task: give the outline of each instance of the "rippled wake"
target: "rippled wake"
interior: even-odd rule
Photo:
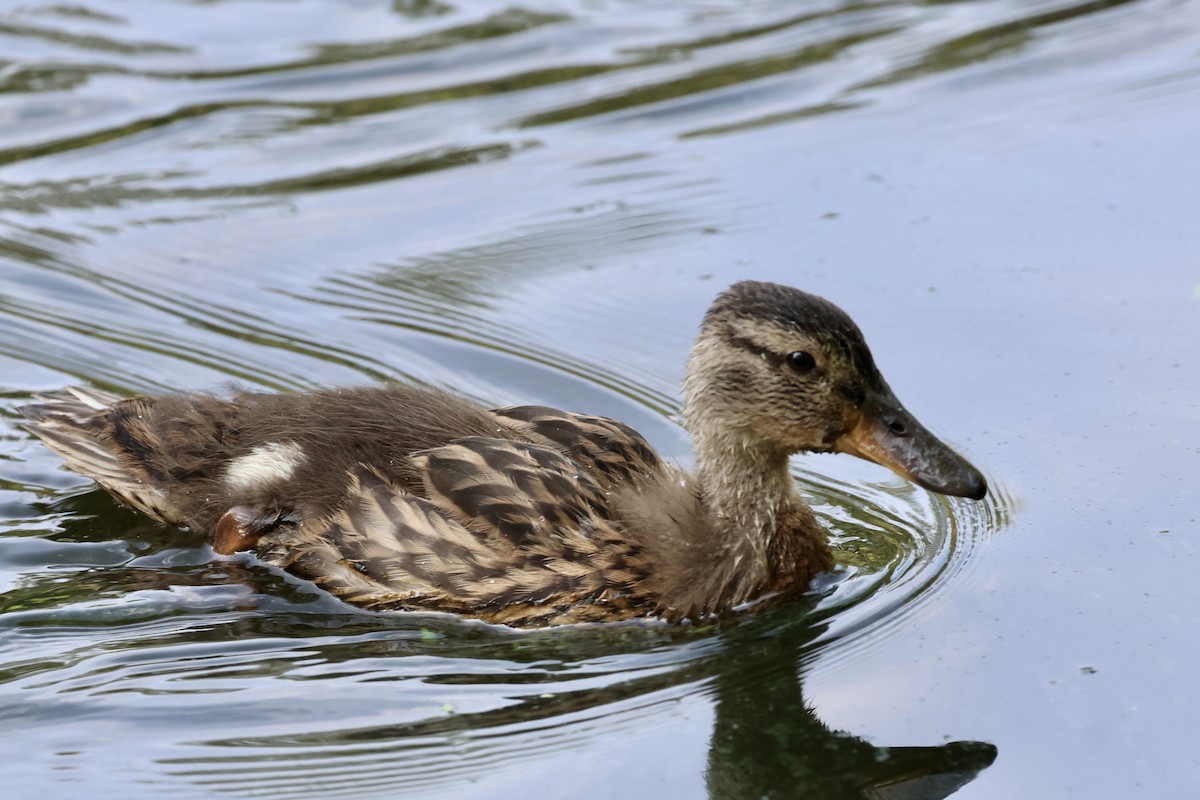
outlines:
[[[808,602],[682,630],[642,624],[520,634],[438,615],[360,613],[248,559],[217,560],[195,533],[149,524],[69,474],[22,430],[15,408],[36,392],[80,382],[127,394],[239,385],[288,392],[318,385],[411,380],[493,403],[540,402],[630,421],[669,457],[688,459],[687,437],[675,418],[683,358],[703,307],[726,282],[752,276],[845,293],[831,299],[873,317],[875,333],[950,352],[939,312],[984,301],[965,291],[940,305],[925,263],[892,262],[888,250],[939,238],[919,201],[921,188],[976,156],[974,130],[996,116],[1003,149],[1046,138],[1055,120],[1133,117],[1195,96],[1194,41],[1183,21],[1194,2],[957,2],[453,3],[430,0],[178,3],[90,0],[0,10],[0,707],[12,786],[55,787],[59,796],[498,797],[538,784],[565,796],[786,796],[799,785],[813,797],[944,796],[992,762],[996,749],[974,742],[891,748],[828,729],[803,692],[814,665],[849,666],[937,616],[952,588],[971,584],[989,538],[1004,529],[1017,503],[995,474],[985,503],[943,499],[845,459],[797,459],[795,476],[832,534],[840,567],[818,581]],[[912,161],[931,129],[921,111],[946,108],[936,124],[959,131],[959,153]],[[928,358],[884,366],[918,381],[968,368]],[[946,430],[964,436],[977,424],[963,402],[941,402]],[[1020,106],[1047,128],[1009,123],[1005,109]]]

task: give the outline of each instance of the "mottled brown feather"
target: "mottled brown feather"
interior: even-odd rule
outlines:
[[[281,527],[261,539],[256,547],[266,561],[312,581],[342,599],[373,610],[412,609],[470,610],[486,619],[542,624],[581,617],[573,605],[595,601],[613,586],[604,569],[613,559],[575,529],[558,529],[548,524],[524,532],[518,540],[509,540],[507,528],[493,527],[483,534],[470,530],[454,517],[463,511],[453,505],[453,497],[439,497],[436,501],[412,495],[364,465],[350,472],[347,502],[331,518],[309,520],[296,527]],[[467,443],[477,448],[507,447],[512,443],[478,439]]]
[[[663,476],[664,464],[641,434],[624,423],[604,417],[567,412],[544,406],[520,406],[497,409],[491,412],[535,442],[559,449],[575,462],[587,469],[598,482],[610,489]]]

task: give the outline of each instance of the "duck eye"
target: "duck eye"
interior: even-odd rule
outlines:
[[[786,361],[789,367],[795,372],[799,374],[803,374],[811,371],[816,365],[815,359],[810,353],[803,351],[798,351],[790,353],[786,358]]]

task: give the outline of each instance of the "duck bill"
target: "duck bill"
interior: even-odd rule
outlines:
[[[965,459],[931,433],[905,409],[889,390],[870,394],[861,408],[858,421],[851,429],[836,440],[834,450],[851,454],[886,467],[903,477],[927,489],[947,495],[958,496],[979,500],[987,494],[987,483],[982,474]]]

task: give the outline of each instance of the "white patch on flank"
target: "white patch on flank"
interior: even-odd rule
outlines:
[[[256,447],[246,455],[233,460],[230,464],[225,475],[225,482],[228,488],[235,491],[253,489],[269,483],[287,480],[305,460],[305,456],[300,446],[293,442],[274,442]]]

